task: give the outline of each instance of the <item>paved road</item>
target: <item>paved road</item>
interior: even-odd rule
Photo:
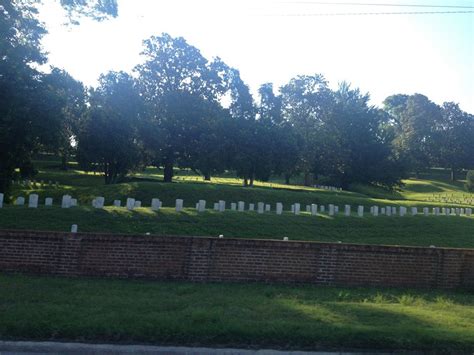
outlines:
[[[176,355],[201,355],[205,354],[214,355],[220,354],[229,355],[281,355],[285,354],[298,355],[307,355],[311,354],[326,355],[356,355],[383,354],[388,355],[388,352],[319,352],[287,351],[280,351],[267,349],[257,350],[233,349],[198,348],[182,347],[170,347],[135,345],[121,345],[99,344],[72,343],[52,342],[7,341],[6,341],[0,341],[0,355],[53,354],[143,354]]]

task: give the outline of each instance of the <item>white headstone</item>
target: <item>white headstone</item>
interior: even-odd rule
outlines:
[[[379,208],[378,206],[374,206],[373,209],[373,216],[377,217],[379,213]]]
[[[36,194],[30,194],[29,196],[28,207],[31,208],[37,208],[38,206],[38,195]]]
[[[396,207],[392,207],[392,212],[391,210],[392,214],[392,215],[396,215],[397,213],[397,208]]]
[[[329,216],[333,216],[334,214],[334,206],[333,204],[329,204]]]
[[[406,212],[407,212],[407,208],[402,206],[399,208],[400,217],[401,215],[402,217],[405,216]]]
[[[310,205],[306,205],[306,212],[310,212],[311,210],[311,206]]]
[[[283,204],[279,202],[277,203],[276,204],[276,213],[277,215],[281,215],[283,211]]]
[[[258,202],[257,207],[257,212],[260,214],[264,213],[264,203],[262,202]]]
[[[77,199],[73,198],[71,198],[71,201],[70,206],[72,207],[76,207],[77,205]]]
[[[154,212],[155,211],[159,210],[160,206],[160,200],[157,198],[152,198],[151,203],[151,208]]]
[[[250,203],[249,206],[249,211],[254,211],[255,207],[256,206],[252,203]]]
[[[414,217],[415,216],[418,214],[418,210],[417,207],[412,207],[411,209],[411,213]]]
[[[385,207],[381,207],[380,211],[381,215],[385,215],[386,211]]]
[[[424,216],[428,216],[429,214],[429,210],[426,206],[424,209],[423,207],[423,212]]]
[[[245,202],[241,201],[239,201],[238,204],[238,211],[240,212],[244,212],[245,210]]]
[[[217,202],[215,203],[214,204],[214,210],[217,211],[219,210],[219,203]]]
[[[133,210],[135,206],[135,199],[133,198],[127,198],[126,203],[126,208],[129,210]]]
[[[175,204],[175,210],[178,212],[182,211],[183,207],[183,200],[181,199],[176,199]]]
[[[25,203],[25,198],[21,196],[19,197],[17,197],[15,204],[19,206],[23,206]]]
[[[73,224],[71,227],[71,233],[77,233],[78,229],[78,228],[77,224]]]
[[[359,217],[363,217],[364,213],[364,206],[358,206],[358,215]]]
[[[335,214],[338,214],[339,212],[339,208],[336,204],[334,207]]]
[[[460,208],[455,208],[455,213],[458,217],[461,213],[460,210]]]
[[[472,208],[466,208],[466,216],[471,216],[472,214]]]
[[[222,200],[219,200],[219,210],[220,212],[224,212],[226,207],[226,202]]]
[[[460,214],[463,215],[465,214],[465,209],[463,208],[460,209]]]
[[[266,212],[270,212],[271,210],[271,205],[270,204],[266,204],[265,206],[265,210]]]
[[[114,200],[113,202],[113,206],[116,207],[121,207],[121,200]]]
[[[386,209],[386,214],[387,216],[391,216],[392,214],[392,208],[389,206],[387,206]]]
[[[47,197],[46,199],[45,197],[45,206],[52,206],[53,202],[53,199],[51,197]]]
[[[199,200],[198,205],[198,212],[204,212],[206,208],[206,201],[204,200]]]
[[[105,199],[104,197],[100,196],[95,198],[96,202],[95,204],[95,208],[102,209],[104,207]]]
[[[0,208],[1,208],[3,207],[4,195],[3,193],[0,193]]]
[[[323,213],[325,212],[325,206],[324,205],[320,205],[320,212]]]
[[[71,196],[69,195],[63,195],[62,200],[61,207],[64,208],[70,208],[71,204]]]
[[[232,211],[236,211],[237,209],[237,204],[235,203],[231,203],[231,209]]]
[[[294,206],[294,213],[295,215],[299,215],[300,211],[300,203],[295,203]]]
[[[137,200],[136,200],[134,204],[135,209],[136,208],[140,208],[141,206],[141,201]]]
[[[370,214],[372,214],[373,216],[374,206],[371,206],[370,209]]]
[[[316,216],[317,214],[318,208],[317,204],[311,204],[311,215]]]
[[[345,216],[350,216],[351,214],[351,206],[349,205],[345,205],[345,210],[344,212]]]

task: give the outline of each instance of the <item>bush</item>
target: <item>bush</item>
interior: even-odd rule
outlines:
[[[469,170],[467,173],[466,178],[467,182],[466,183],[466,187],[468,191],[474,191],[474,170]]]

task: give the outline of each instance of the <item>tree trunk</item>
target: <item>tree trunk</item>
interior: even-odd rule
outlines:
[[[456,181],[456,169],[452,167],[451,170],[451,181],[454,181],[452,182]]]
[[[68,161],[67,157],[68,158],[66,153],[63,153],[61,156],[61,170],[65,170],[64,171],[68,169],[67,164],[67,159]]]
[[[210,172],[205,172],[204,176],[204,180],[207,181],[211,181],[211,176]]]
[[[249,186],[253,187],[254,183],[254,178],[253,175],[250,179],[249,184]]]
[[[4,202],[5,204],[8,200],[10,196],[11,188],[11,182],[13,175],[13,170],[12,172],[6,171],[4,172],[0,171],[0,193],[4,193]]]
[[[105,184],[107,185],[111,183],[111,169],[108,163],[104,164],[104,172]]]
[[[164,182],[172,182],[173,174],[173,163],[170,161],[166,161],[164,165]]]
[[[286,174],[285,177],[285,183],[286,185],[290,185],[290,175]]]
[[[247,187],[248,185],[248,179],[246,178],[244,178],[244,187]]]

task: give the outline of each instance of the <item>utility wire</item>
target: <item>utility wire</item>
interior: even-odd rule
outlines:
[[[263,16],[290,17],[306,17],[329,16],[363,16],[386,15],[416,15],[439,14],[473,14],[474,11],[405,11],[401,12],[347,12],[325,13],[310,13],[304,14],[300,13],[296,14],[268,14]]]
[[[395,7],[408,7],[429,8],[455,8],[474,9],[474,6],[456,5],[438,5],[416,4],[399,4],[377,3],[359,3],[337,2],[332,2],[310,1],[283,1],[279,3],[286,4],[296,4],[319,5],[336,5],[341,6],[339,5],[348,6],[372,6]]]

